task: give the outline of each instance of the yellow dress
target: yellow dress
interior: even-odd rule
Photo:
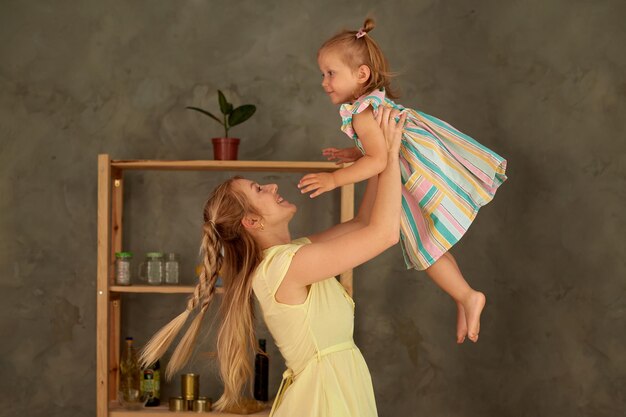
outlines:
[[[354,303],[341,284],[333,277],[311,285],[305,302],[298,305],[286,305],[276,301],[275,294],[284,277],[297,250],[311,242],[306,238],[300,238],[289,244],[279,245],[266,249],[263,254],[264,258],[253,275],[253,290],[260,304],[264,319],[286,363],[287,369],[283,375],[283,380],[272,409],[271,417],[375,417],[377,413],[370,374],[362,354],[353,342],[354,314]]]

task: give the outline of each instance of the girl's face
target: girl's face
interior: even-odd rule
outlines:
[[[264,228],[272,227],[274,225],[281,224],[289,221],[293,216],[297,210],[296,206],[284,199],[277,193],[278,187],[276,184],[271,184],[261,185],[247,179],[239,179],[235,181],[235,186],[247,196],[248,200],[261,215]]]
[[[322,74],[322,87],[329,96],[333,104],[341,104],[350,102],[357,98],[356,94],[360,91],[361,85],[357,70],[355,71],[344,63],[339,54],[332,50],[323,50],[319,53],[318,60],[318,64]]]

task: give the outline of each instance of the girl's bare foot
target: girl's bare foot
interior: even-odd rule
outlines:
[[[468,333],[467,322],[466,318],[465,311],[462,304],[457,302],[457,328],[456,332],[457,340],[458,345],[463,343]]]
[[[463,307],[465,311],[465,316],[467,324],[467,334],[469,339],[474,342],[477,342],[479,336],[480,326],[480,316],[486,302],[486,298],[484,294],[478,291],[472,290],[471,294],[463,301]]]

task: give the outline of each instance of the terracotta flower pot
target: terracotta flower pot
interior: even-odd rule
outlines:
[[[214,156],[214,160],[237,160],[238,144],[239,146],[240,139],[236,138],[212,138]]]

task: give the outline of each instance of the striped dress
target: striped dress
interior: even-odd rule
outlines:
[[[342,105],[340,111],[342,122],[341,130],[354,140],[358,148],[364,153],[363,147],[352,125],[352,116],[371,106],[375,113],[380,105],[407,111],[408,115],[400,148],[400,164],[403,187],[402,192],[401,243],[407,268],[423,270],[429,267],[455,244],[465,234],[480,208],[492,200],[498,187],[506,180],[506,160],[445,122],[416,110],[405,108],[385,97],[383,89],[368,93],[352,103]]]

